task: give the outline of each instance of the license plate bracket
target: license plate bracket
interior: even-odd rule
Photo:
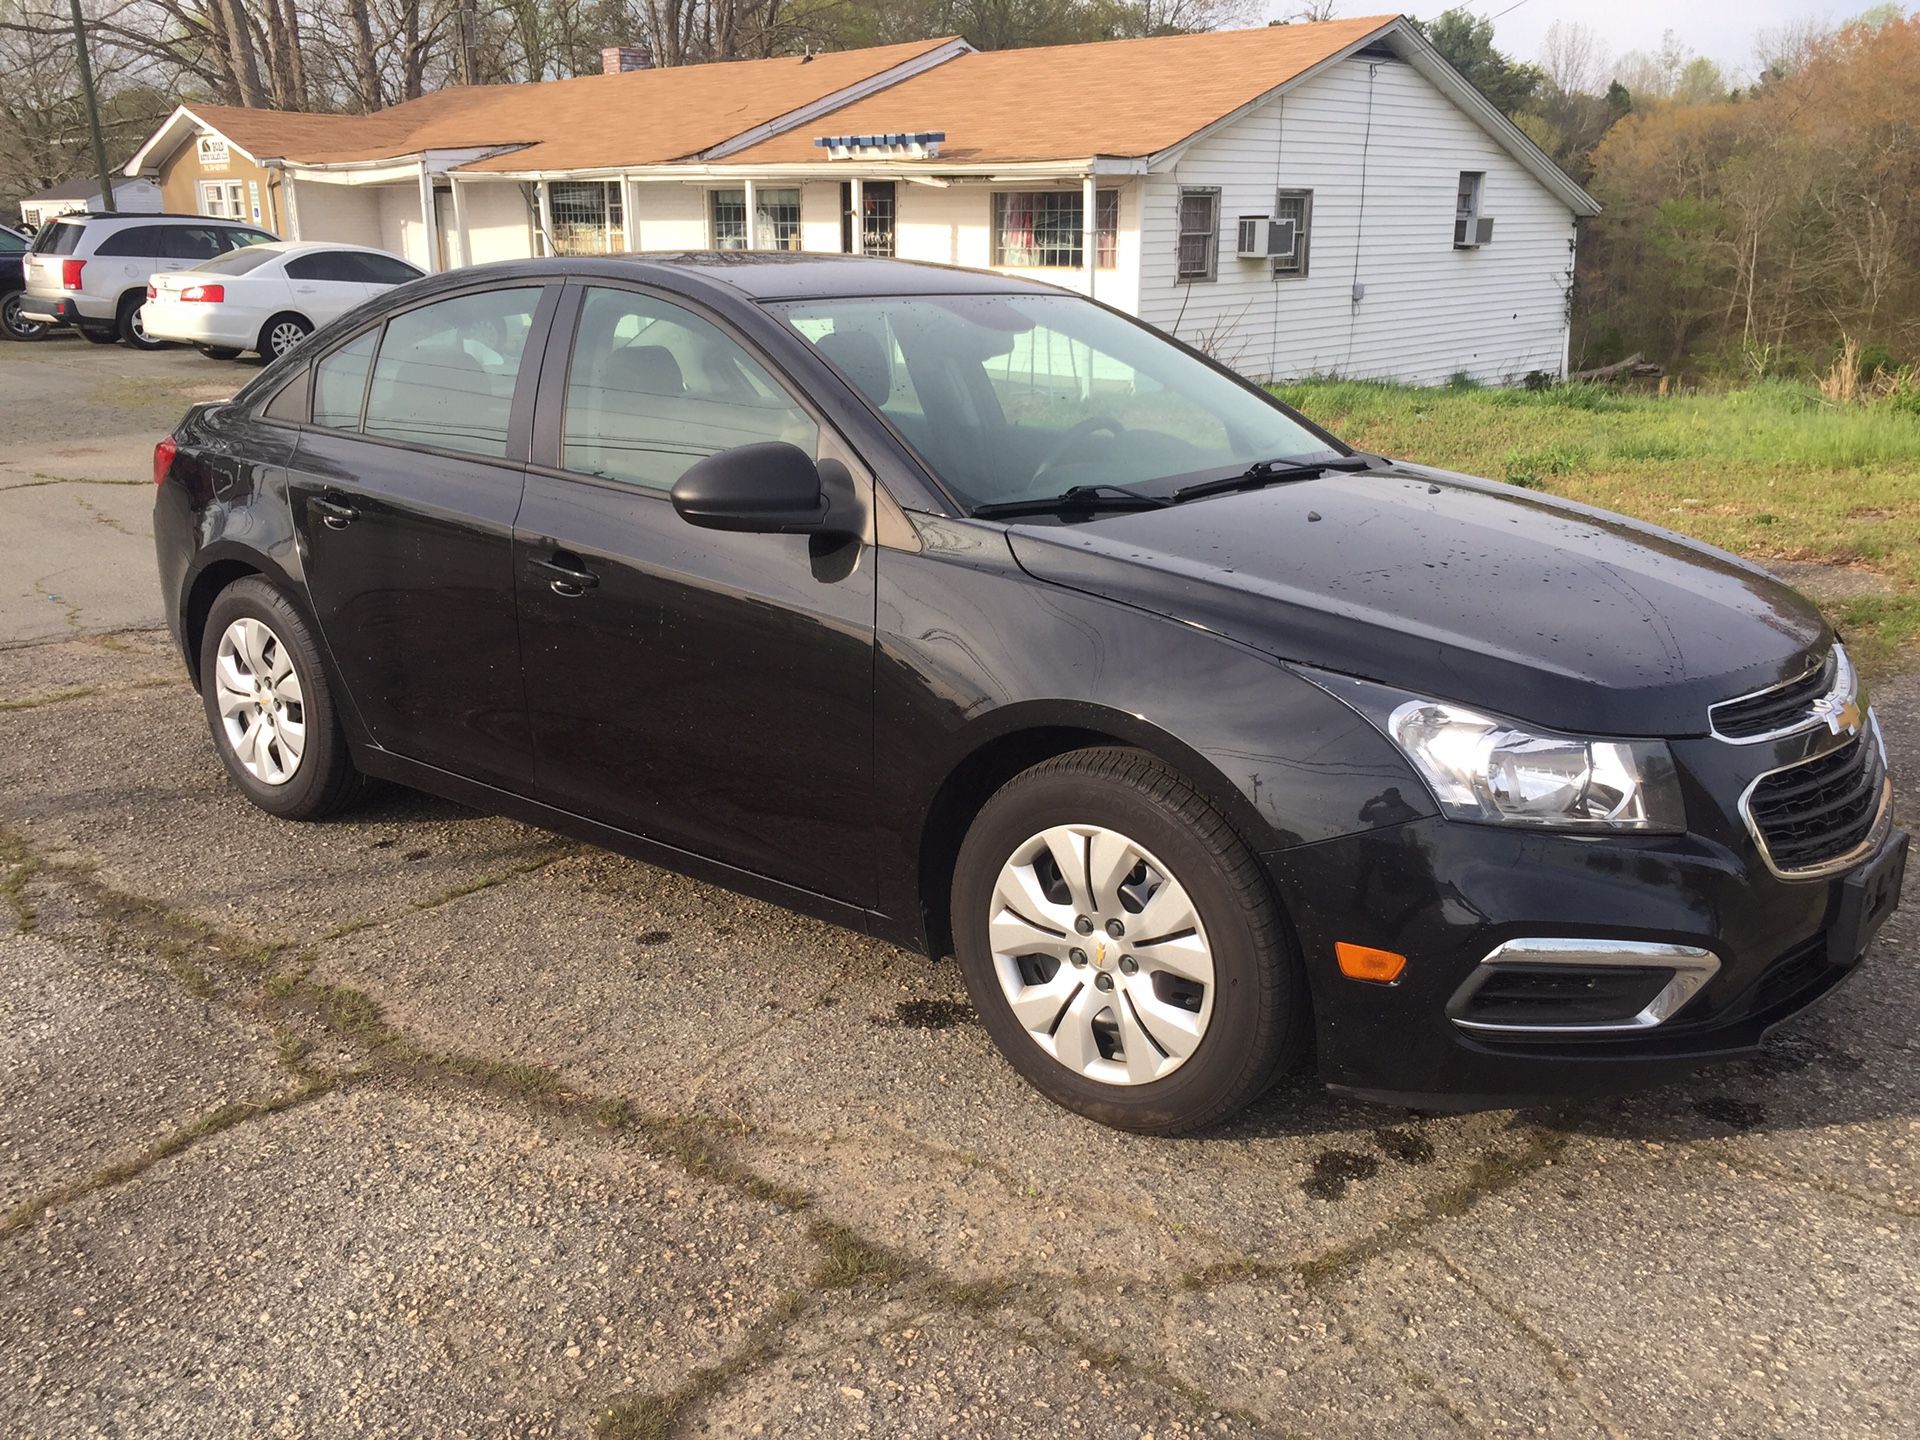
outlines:
[[[1827,960],[1832,964],[1848,967],[1859,960],[1899,903],[1910,838],[1903,832],[1896,832],[1878,857],[1842,881],[1834,922],[1828,932]]]

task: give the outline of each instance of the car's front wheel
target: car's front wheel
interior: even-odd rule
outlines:
[[[4,334],[8,339],[23,341],[36,339],[45,333],[47,327],[42,323],[28,319],[23,308],[23,294],[18,291],[11,291],[0,297],[0,334]]]
[[[209,614],[200,649],[200,678],[206,714],[220,758],[237,786],[260,808],[287,819],[317,819],[345,807],[358,793],[359,784],[313,636],[299,612],[269,581],[253,575],[234,582],[215,599]]]
[[[1103,1123],[1142,1133],[1178,1134],[1208,1126],[1244,1107],[1267,1088],[1298,1051],[1305,1005],[1299,970],[1259,863],[1222,814],[1179,775],[1140,751],[1101,748],[1058,756],[1015,777],[984,805],[962,845],[953,884],[953,936],[970,994],[990,1035],[1016,1069],[1053,1101]]]

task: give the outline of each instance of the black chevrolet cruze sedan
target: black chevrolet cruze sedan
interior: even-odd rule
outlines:
[[[1501,1104],[1643,1083],[1743,1051],[1847,976],[1896,902],[1904,859],[1881,736],[1846,653],[1813,607],[1751,565],[1648,525],[1519,489],[1356,452],[1211,360],[1091,300],[1007,277],[879,260],[723,254],[510,263],[410,284],[313,336],[226,403],[197,406],[155,454],[157,554],[166,607],[226,769],[252,802],[288,819],[331,814],[375,776],[510,814],[931,953],[957,955],[987,1032],[1047,1097],[1110,1125],[1169,1134],[1217,1122],[1303,1062],[1340,1090],[1425,1106]]]

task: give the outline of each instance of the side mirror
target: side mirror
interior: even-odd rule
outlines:
[[[687,470],[672,488],[671,499],[676,510],[688,523],[705,528],[741,532],[797,534],[820,533],[848,528],[836,522],[820,468],[803,450],[788,442],[763,442],[744,445],[710,455]]]

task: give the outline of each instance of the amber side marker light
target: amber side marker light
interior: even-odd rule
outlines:
[[[1353,979],[1383,984],[1396,983],[1407,963],[1406,957],[1399,953],[1338,941],[1335,947],[1338,964],[1342,974]]]

